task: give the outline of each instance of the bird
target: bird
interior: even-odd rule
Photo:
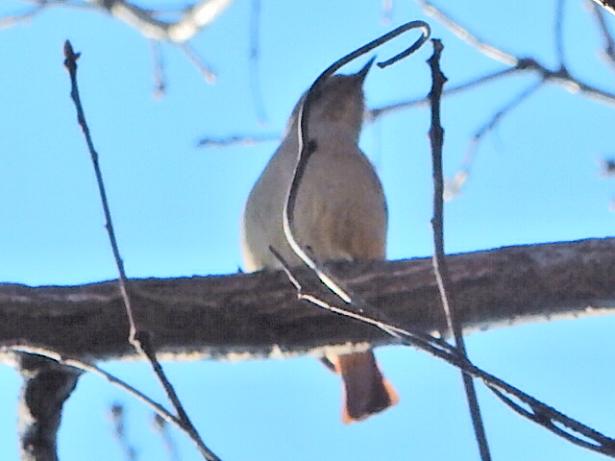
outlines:
[[[371,163],[358,146],[365,109],[363,84],[372,64],[373,59],[356,73],[347,75],[337,74],[326,79],[314,89],[308,117],[310,144],[313,150],[298,188],[294,210],[294,233],[298,242],[320,261],[353,261],[385,259],[388,212],[382,185]],[[281,264],[269,248],[274,248],[290,266],[301,266],[302,262],[291,249],[283,230],[283,209],[296,162],[299,143],[298,130],[299,116],[305,92],[295,106],[289,119],[283,139],[253,187],[246,202],[241,225],[241,244],[244,267],[249,272],[266,269],[281,269]],[[371,349],[367,351],[336,355],[326,355],[325,359],[342,378],[344,402],[342,412],[342,422],[349,423],[362,420],[396,404],[399,399],[392,385],[383,377]]]

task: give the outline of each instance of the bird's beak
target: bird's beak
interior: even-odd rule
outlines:
[[[376,56],[373,56],[355,75],[361,83],[364,81],[376,58]]]

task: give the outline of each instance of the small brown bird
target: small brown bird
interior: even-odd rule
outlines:
[[[387,223],[387,209],[382,186],[371,164],[358,147],[364,112],[363,82],[371,66],[371,60],[361,71],[351,75],[336,75],[323,82],[312,101],[309,116],[309,134],[316,147],[310,158],[298,190],[294,211],[294,227],[297,240],[304,247],[308,247],[319,261],[348,260],[380,260],[385,258]],[[296,161],[298,148],[297,119],[302,99],[297,103],[289,121],[285,137],[251,191],[245,207],[242,225],[242,249],[246,270],[253,271],[268,268],[280,268],[280,264],[268,249],[271,245],[292,265],[299,266],[303,264],[290,248],[283,231],[283,208]],[[399,399],[392,387],[383,377],[371,351],[327,357],[344,380],[345,398],[342,421],[349,422],[363,419],[396,404]]]

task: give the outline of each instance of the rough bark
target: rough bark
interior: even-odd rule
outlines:
[[[19,405],[19,421],[21,457],[21,461],[57,461],[57,433],[60,424],[63,405],[74,389],[77,383],[79,373],[73,369],[63,367],[51,360],[40,357],[25,354],[19,357],[19,363],[23,378],[22,390]]]
[[[362,348],[366,343],[381,344],[394,342],[381,332],[352,320],[344,319],[296,300],[296,294],[283,273],[277,271],[220,276],[130,280],[130,287],[138,323],[153,334],[154,344],[163,357],[176,360],[202,358],[242,359],[304,353],[321,354],[326,347]],[[520,246],[448,256],[449,269],[455,292],[459,319],[466,333],[476,330],[559,317],[610,313],[615,307],[615,238]],[[138,357],[127,342],[128,324],[115,281],[109,281],[77,286],[55,286],[31,287],[14,284],[0,284],[0,342],[24,341],[45,346],[73,356],[97,360]],[[332,264],[331,268],[353,290],[384,311],[401,326],[411,325],[424,331],[445,331],[445,324],[429,257],[402,261]],[[309,271],[302,270],[299,277],[311,279]],[[4,355],[0,360],[14,358]]]
[[[594,0],[595,3],[601,6],[606,9],[606,10],[612,14],[615,14],[615,0]]]

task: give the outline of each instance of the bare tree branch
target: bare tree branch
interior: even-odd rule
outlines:
[[[154,97],[159,98],[164,96],[166,92],[166,81],[165,68],[160,41],[150,40],[151,53],[153,65],[154,87],[153,91]]]
[[[173,436],[169,430],[169,426],[165,419],[164,419],[157,414],[154,414],[152,420],[152,428],[161,439],[163,444],[167,450],[169,461],[180,461],[180,459],[175,442]]]
[[[13,26],[19,23],[28,21],[42,11],[45,7],[45,3],[39,3],[21,12],[5,16],[0,18],[0,29],[4,28],[8,28]]]
[[[270,134],[272,135],[260,135],[250,136],[251,135],[240,136],[236,135],[223,138],[202,137],[197,143],[197,147],[209,148],[214,147],[227,147],[239,145],[253,145],[266,142],[277,141],[280,139],[280,135]]]
[[[176,20],[163,20],[159,19],[161,11],[144,8],[128,0],[92,0],[88,1],[68,0],[34,0],[34,5],[22,12],[0,19],[0,28],[12,26],[20,22],[26,21],[50,7],[63,7],[96,9],[107,12],[119,20],[138,30],[144,36],[151,39],[182,43],[191,39],[202,29],[210,24],[229,6],[232,0],[201,0],[183,8],[178,12],[180,17]]]
[[[20,12],[2,17],[0,17],[0,29],[12,27],[30,20],[47,9],[53,7],[62,7],[80,9],[87,9],[91,10],[97,7],[93,4],[88,2],[77,0],[30,0],[31,6]]]
[[[113,433],[115,438],[120,446],[126,460],[129,461],[136,461],[138,458],[138,452],[128,439],[125,428],[126,428],[126,418],[124,405],[116,401],[109,409],[109,413],[113,426]]]
[[[490,81],[498,79],[502,77],[518,73],[521,70],[513,67],[499,70],[480,77],[475,78],[463,83],[449,87],[443,91],[443,96],[448,96],[474,88]],[[368,110],[366,114],[367,121],[372,121],[384,115],[417,106],[427,106],[429,103],[429,99],[426,95],[421,97],[386,105]]]
[[[564,68],[553,70],[542,64],[537,59],[530,57],[518,57],[479,38],[466,27],[429,1],[425,0],[417,0],[425,12],[439,21],[460,38],[479,51],[490,58],[503,63],[517,70],[537,73],[546,82],[557,84],[572,93],[578,93],[597,101],[611,105],[615,105],[615,93],[594,86],[574,76]]]
[[[77,114],[77,120],[85,139],[94,170],[100,198],[105,218],[105,226],[118,273],[118,285],[129,323],[128,340],[133,347],[147,359],[182,423],[182,428],[186,433],[196,444],[202,456],[209,461],[219,461],[218,457],[206,446],[197,430],[192,423],[179,398],[174,388],[168,379],[157,359],[155,351],[151,343],[149,332],[136,321],[128,288],[128,283],[115,232],[102,174],[98,160],[99,156],[94,146],[90,130],[86,120],[81,101],[77,78],[77,63],[80,53],[75,53],[71,44],[67,39],[64,46],[64,64],[69,73],[71,85],[71,95]]]
[[[368,344],[390,344],[392,340],[363,326],[317,311],[296,300],[296,294],[283,273],[266,271],[252,274],[166,279],[130,280],[133,307],[143,327],[151,332],[156,349],[162,359],[194,360],[206,357],[218,359],[247,359],[270,356],[288,356],[307,353],[319,355],[328,347],[338,346],[343,350],[361,350]],[[448,256],[450,276],[457,295],[458,316],[465,333],[521,323],[611,313],[615,307],[615,238],[551,244],[520,246]],[[0,342],[20,340],[43,345],[71,356],[100,360],[123,358],[143,360],[126,341],[127,324],[121,299],[115,281],[65,287],[31,287],[15,284],[0,284]],[[401,325],[408,325],[425,332],[446,331],[429,257],[404,261],[357,263],[338,263],[331,266],[344,283]],[[11,356],[0,356],[0,360],[11,360]]]
[[[587,1],[593,13],[604,40],[604,44],[603,55],[615,70],[615,39],[607,24],[604,14],[604,10],[600,8],[590,0]]]
[[[200,0],[177,11],[178,20],[163,20],[159,18],[164,12],[160,9],[148,9],[140,6],[128,0],[92,0],[88,1],[72,0],[33,0],[33,5],[21,12],[0,18],[0,29],[10,27],[26,21],[52,7],[62,7],[79,8],[106,12],[123,22],[135,28],[145,37],[155,41],[167,41],[177,46],[180,50],[204,77],[207,83],[213,83],[216,79],[216,73],[210,67],[188,43],[199,31],[213,22],[230,4],[232,0]],[[156,90],[155,95],[160,96],[164,87],[161,71],[161,57],[158,49],[154,49]]]
[[[615,0],[594,0],[595,3],[601,6],[610,13],[615,15]]]
[[[431,110],[431,120],[429,132],[431,147],[433,187],[433,216],[431,221],[433,232],[434,248],[433,263],[434,271],[448,330],[452,334],[454,343],[460,355],[467,359],[467,354],[462,329],[457,316],[456,296],[449,279],[448,268],[444,247],[444,216],[443,203],[444,185],[442,167],[442,152],[444,141],[444,130],[441,124],[440,107],[443,87],[447,79],[440,69],[440,59],[443,48],[441,41],[437,39],[432,39],[433,49],[433,54],[427,61],[431,70],[432,80],[432,87],[429,94]],[[482,461],[491,461],[491,456],[478,400],[472,376],[462,369],[462,379],[464,386],[474,430]]]
[[[555,42],[556,54],[560,68],[566,68],[564,46],[564,39],[563,28],[565,5],[565,0],[556,0],[555,22],[554,27]]]
[[[197,147],[227,147],[237,145],[251,145],[280,139],[280,135],[259,135],[255,136],[247,135],[234,135],[224,138],[204,137],[197,142]],[[429,105],[429,99],[426,95],[418,98],[402,101],[382,106],[367,110],[365,114],[365,122],[374,122],[379,118],[390,114],[396,112],[414,107],[425,106]],[[490,81],[521,72],[521,70],[516,68],[508,68],[496,71],[460,84],[452,86],[444,90],[443,95],[450,96],[474,88]]]
[[[226,8],[232,0],[201,0],[186,8],[182,11],[180,19],[176,21],[165,21],[157,19],[155,12],[138,6],[126,0],[92,0],[118,19],[137,29],[147,38],[159,40],[166,40],[177,43],[183,43],[190,39],[203,28],[215,20]]]
[[[489,118],[489,120],[476,130],[470,141],[463,159],[461,168],[454,174],[452,178],[446,181],[444,195],[445,200],[451,200],[458,195],[470,176],[470,172],[472,167],[479,147],[484,137],[496,127],[504,117],[543,86],[544,80],[539,80],[526,88],[508,102]]]
[[[197,68],[207,83],[213,84],[216,80],[217,76],[215,72],[187,42],[178,44],[179,48],[193,65]]]
[[[427,0],[418,0],[419,5],[422,7],[424,12],[435,19],[442,24],[463,41],[475,48],[488,57],[498,61],[509,66],[516,66],[519,60],[516,56],[497,47],[480,38],[475,34],[470,31],[467,27],[463,26],[457,21]]]
[[[23,380],[18,412],[21,455],[21,461],[57,461],[57,434],[59,427],[64,403],[75,388],[80,372],[70,368],[64,367],[49,359],[20,353],[18,361]]]
[[[405,329],[390,321],[377,309],[359,299],[359,303],[341,303],[337,298],[334,304],[326,301],[322,294],[306,291],[293,270],[278,252],[274,251],[288,278],[297,291],[297,297],[310,303],[320,309],[370,326],[398,340],[404,345],[411,346],[440,359],[473,377],[480,380],[505,404],[512,410],[573,444],[615,458],[615,439],[603,434],[595,429],[559,411],[555,408],[541,401],[471,363],[459,350],[438,337],[417,331],[411,326]]]
[[[258,122],[262,124],[267,120],[267,117],[262,92],[259,63],[260,63],[260,43],[261,15],[261,0],[252,0],[251,4],[250,19],[250,27],[249,31],[250,39],[250,46],[249,61],[250,69],[249,76],[250,90]]]
[[[178,428],[185,431],[185,426],[183,421],[179,418],[171,413],[159,403],[150,398],[139,390],[95,365],[84,360],[68,356],[48,348],[39,345],[27,344],[22,341],[16,341],[12,340],[0,343],[0,352],[6,357],[12,358],[16,353],[21,359],[18,363],[23,370],[24,357],[35,362],[36,367],[40,363],[52,362],[55,366],[59,366],[77,373],[82,371],[91,373],[105,380],[111,384],[122,390],[137,400],[150,407],[155,413],[166,421],[173,424]],[[142,354],[139,358],[143,359]]]

